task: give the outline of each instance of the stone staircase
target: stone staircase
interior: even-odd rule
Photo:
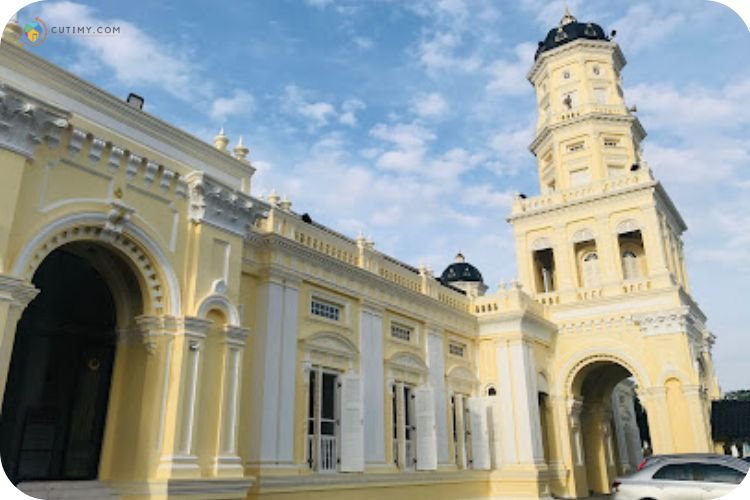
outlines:
[[[97,500],[114,499],[118,498],[114,491],[104,483],[99,481],[33,481],[31,482],[23,482],[17,485],[18,489],[27,495],[34,498],[45,500]]]

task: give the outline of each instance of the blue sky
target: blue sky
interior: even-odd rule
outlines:
[[[425,263],[439,274],[459,249],[482,271],[490,288],[515,277],[515,254],[507,217],[514,192],[538,193],[534,159],[528,151],[536,115],[532,88],[525,78],[537,42],[559,21],[566,3],[579,20],[599,22],[608,32],[613,29],[629,63],[623,72],[626,101],[635,105],[649,136],[644,144],[645,157],[680,209],[690,228],[684,238],[693,294],[709,317],[709,326],[719,338],[714,353],[723,390],[750,387],[747,371],[750,277],[750,34],[740,18],[724,6],[703,0],[601,1],[378,0],[234,1],[180,1],[109,1],[41,2],[19,12],[20,23],[39,14],[49,25],[116,24],[122,28],[119,37],[51,37],[34,51],[112,93],[125,97],[131,90],[145,97],[147,111],[209,141],[222,125],[233,144],[242,134],[256,168],[254,195],[266,195],[273,189],[290,197],[296,210],[352,236],[361,231],[373,238],[377,248],[415,265]]]

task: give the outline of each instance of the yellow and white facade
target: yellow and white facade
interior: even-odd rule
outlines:
[[[540,115],[532,150],[539,162],[540,195],[515,200],[509,220],[514,229],[520,280],[487,294],[482,286],[442,283],[427,268],[416,269],[380,252],[364,238],[352,239],[297,215],[287,200],[252,196],[253,168],[241,143],[231,150],[222,132],[211,146],[121,101],[13,43],[17,30],[11,23],[0,46],[0,382],[4,392],[0,442],[5,472],[29,491],[42,491],[46,480],[79,479],[125,498],[412,499],[581,497],[608,490],[614,476],[635,465],[641,452],[632,400],[635,392],[647,414],[653,452],[711,451],[709,401],[719,396],[704,315],[690,295],[680,236],[686,225],[639,152],[645,131],[623,100],[618,78],[625,61],[617,45],[607,39],[579,38],[540,53],[528,75],[537,92]],[[567,15],[560,27],[577,22]]]

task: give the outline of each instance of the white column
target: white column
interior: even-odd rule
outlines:
[[[427,345],[429,370],[429,379],[430,385],[433,389],[435,423],[438,455],[438,463],[445,464],[451,463],[451,458],[449,455],[449,440],[447,428],[447,411],[446,398],[443,338],[438,332],[430,332],[428,336],[428,341]]]
[[[226,326],[225,331],[224,373],[222,386],[221,403],[220,436],[219,440],[218,453],[213,459],[214,466],[218,469],[230,470],[235,473],[241,474],[243,470],[237,452],[237,435],[239,402],[241,381],[240,377],[242,362],[242,353],[249,330],[235,326]]]
[[[360,320],[360,362],[363,381],[364,409],[365,461],[369,464],[377,464],[381,465],[385,463],[385,416],[384,399],[385,395],[384,378],[384,367],[382,317],[380,313],[363,309]]]
[[[258,305],[259,316],[254,338],[249,385],[249,396],[253,402],[250,419],[252,427],[248,437],[249,464],[292,464],[293,454],[296,354],[298,311],[298,287],[284,278],[272,277],[260,286]]]
[[[499,398],[498,403],[502,423],[501,430],[503,445],[502,461],[506,464],[518,463],[523,464],[543,463],[544,459],[539,412],[536,378],[536,369],[531,345],[527,342],[519,339],[508,340],[502,339],[496,343],[496,361],[498,373]]]

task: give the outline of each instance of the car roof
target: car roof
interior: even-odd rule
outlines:
[[[728,465],[747,474],[750,469],[750,463],[744,461],[730,455],[708,455],[703,457],[698,454],[691,455],[685,454],[683,455],[676,455],[663,457],[659,460],[655,460],[646,464],[642,470],[653,470],[657,467],[660,467],[669,464],[682,464],[686,463],[709,464],[719,464]]]
[[[665,465],[676,464],[694,463],[701,464],[720,464],[729,466],[746,474],[750,471],[750,463],[730,455],[706,454],[694,453],[690,454],[656,455],[648,458],[654,458],[654,460],[648,460],[647,464],[640,470],[630,475],[617,479],[628,481],[650,479],[654,473]]]

